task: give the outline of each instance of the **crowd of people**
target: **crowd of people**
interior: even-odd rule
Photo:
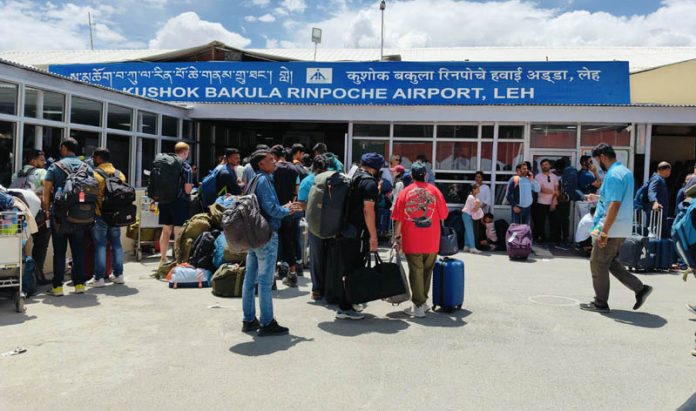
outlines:
[[[279,278],[288,287],[295,287],[304,269],[304,240],[301,225],[317,176],[329,171],[349,176],[350,186],[343,229],[336,238],[327,239],[308,233],[312,299],[337,305],[336,319],[361,320],[364,305],[352,303],[341,285],[342,279],[364,265],[370,254],[378,251],[380,236],[389,233],[393,249],[406,255],[412,304],[405,312],[412,317],[425,317],[442,225],[451,214],[444,197],[434,183],[434,174],[425,155],[405,168],[398,153],[390,157],[388,165],[383,155],[367,152],[349,170],[320,142],[309,153],[300,143],[289,147],[260,145],[243,161],[238,149],[228,148],[212,172],[215,193],[234,196],[253,193],[273,233],[268,242],[247,252],[242,293],[243,309],[242,330],[264,336],[288,333],[288,329],[278,324],[273,311],[272,289]],[[539,161],[539,172],[534,176],[530,162],[516,165],[516,175],[509,179],[506,197],[512,223],[531,225],[535,242],[570,243],[569,219],[572,203],[582,201],[591,204],[574,229],[579,248],[589,255],[595,299],[579,307],[585,311],[609,312],[609,273],[635,293],[635,310],[642,306],[652,291],[618,261],[619,250],[625,239],[635,234],[634,211],[649,212],[670,209],[666,182],[671,172],[670,163],[660,162],[653,177],[635,192],[633,173],[618,161],[612,147],[602,143],[580,159],[580,170],[574,168],[567,159]],[[46,169],[43,152],[32,152],[22,170],[13,177],[14,187],[32,193],[40,202],[33,238],[32,256],[36,262],[38,280],[45,284],[44,261],[50,239],[53,245],[53,275],[49,295],[62,296],[68,245],[72,255],[71,275],[75,294],[84,293],[86,286],[105,287],[107,248],[112,253],[113,273],[109,279],[116,284],[124,284],[121,224],[113,223],[112,212],[104,202],[111,203],[113,181],[127,188],[126,175],[112,165],[108,148],[97,148],[88,162],[78,158],[78,141],[68,137],[60,145],[61,158]],[[495,251],[505,240],[495,228],[494,200],[483,172],[477,172],[461,213],[464,230],[464,252]],[[161,265],[166,265],[171,236],[177,237],[189,217],[196,176],[187,160],[191,148],[184,142],[175,145],[175,154],[183,165],[174,197],[159,204]],[[678,205],[696,180],[690,175],[675,201]],[[85,273],[85,262],[93,259],[93,272]],[[86,255],[86,239],[94,244],[93,251]],[[256,315],[256,293],[259,300],[260,317]]]

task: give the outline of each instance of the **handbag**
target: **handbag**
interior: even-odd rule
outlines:
[[[343,280],[347,298],[350,303],[355,304],[359,304],[404,294],[407,287],[404,285],[399,267],[396,263],[388,262],[384,264],[377,253],[372,253],[367,256],[364,266],[345,276]],[[372,263],[372,257],[374,257],[374,266]]]
[[[440,241],[438,255],[445,257],[454,255],[459,252],[459,248],[458,244],[457,235],[453,228],[442,225],[441,230]]]
[[[389,263],[393,263],[397,264],[400,272],[403,285],[404,283],[405,292],[394,296],[385,298],[384,300],[394,305],[409,301],[411,298],[411,293],[408,278],[402,264],[401,259],[401,253],[394,248],[392,248],[390,252],[389,259]]]

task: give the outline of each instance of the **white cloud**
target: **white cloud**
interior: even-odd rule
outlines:
[[[282,0],[280,4],[281,8],[290,12],[296,12],[300,13],[304,12],[307,6],[304,0]]]
[[[186,12],[168,20],[157,32],[154,39],[149,41],[149,47],[153,49],[164,49],[171,48],[176,49],[201,45],[215,40],[220,41],[234,47],[247,47],[252,41],[235,32],[228,31],[222,24],[203,20],[194,12]]]
[[[10,50],[56,50],[85,49],[89,48],[89,32],[87,15],[91,12],[95,27],[95,48],[143,47],[142,43],[130,42],[120,33],[113,29],[112,19],[115,10],[112,6],[104,5],[94,7],[80,6],[70,3],[61,5],[31,1],[8,1],[0,3],[0,49]]]
[[[385,46],[399,48],[453,46],[696,46],[696,25],[692,22],[696,12],[696,0],[663,0],[659,9],[647,15],[617,16],[605,12],[565,11],[540,7],[536,1],[526,0],[508,0],[481,2],[470,0],[403,0],[390,1],[385,12]],[[298,28],[287,29],[289,43],[305,47],[311,46],[307,35],[312,26],[324,29],[322,46],[327,48],[358,47],[379,47],[380,37],[380,11],[376,3],[360,9],[340,8],[331,18],[321,21],[304,23]]]
[[[258,19],[258,21],[266,23],[270,23],[275,21],[277,19],[271,14],[267,14],[260,16]]]
[[[270,5],[270,0],[253,0],[250,2],[254,5],[261,6],[267,6],[269,3]]]
[[[248,15],[249,16],[245,16],[244,19],[247,22],[255,22],[257,21],[257,17],[256,16]]]

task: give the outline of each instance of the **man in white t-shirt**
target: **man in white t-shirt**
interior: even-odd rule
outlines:
[[[540,186],[540,191],[538,195],[537,201],[534,205],[533,210],[533,218],[534,226],[533,233],[535,241],[542,243],[547,241],[545,228],[548,215],[555,211],[555,199],[559,192],[559,178],[551,172],[551,163],[548,159],[544,159],[540,163],[541,172],[535,177]]]
[[[491,190],[489,185],[484,184],[485,177],[483,171],[477,171],[475,177],[475,182],[480,188],[480,190],[476,197],[480,202],[480,207],[483,211],[484,214],[492,213],[493,207],[494,206],[493,201]]]

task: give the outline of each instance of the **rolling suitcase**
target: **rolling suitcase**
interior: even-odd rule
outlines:
[[[511,260],[526,260],[531,252],[532,250],[532,233],[530,227],[524,224],[516,224],[512,223],[509,227],[506,233],[505,241],[508,255]]]
[[[433,273],[433,290],[432,294],[433,298],[433,310],[440,306],[441,311],[450,313],[457,309],[461,309],[464,301],[465,273],[465,269],[463,261],[446,257],[435,262]]]
[[[652,265],[649,269],[651,271],[665,271],[669,270],[674,262],[674,247],[672,239],[668,238],[662,238],[663,219],[662,217],[663,209],[651,212],[651,219],[649,228],[648,247],[649,254],[653,256]]]

